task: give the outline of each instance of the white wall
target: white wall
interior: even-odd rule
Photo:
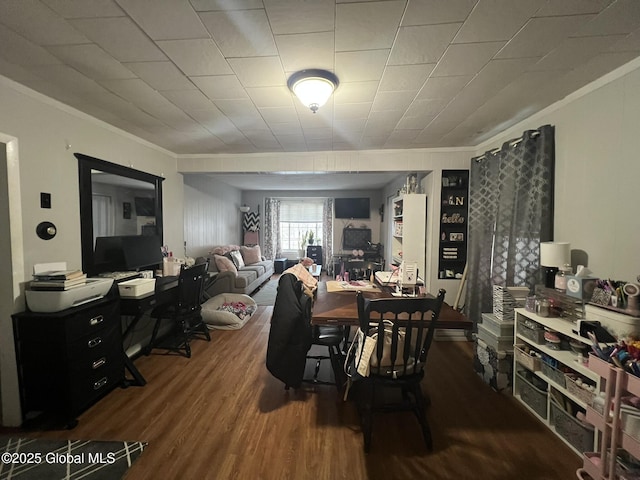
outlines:
[[[164,238],[167,245],[183,246],[183,192],[182,175],[176,172],[176,160],[170,153],[145,143],[123,132],[36,93],[0,76],[0,136],[13,137],[19,148],[18,159],[20,179],[20,202],[19,209],[22,219],[22,245],[12,245],[13,250],[23,252],[25,260],[22,271],[14,271],[6,275],[0,274],[0,288],[12,291],[12,281],[30,279],[33,264],[50,261],[66,261],[70,268],[79,268],[81,264],[79,198],[77,160],[72,153],[79,152],[164,177],[163,188]],[[18,391],[11,391],[12,398],[7,398],[8,392],[3,390],[3,424],[12,424],[19,415]],[[6,355],[0,358],[0,385],[5,386],[15,372],[15,357]],[[58,230],[56,237],[48,241],[41,240],[35,233],[36,225],[45,220],[53,222]],[[51,193],[52,209],[40,209],[40,192]],[[7,325],[0,334],[1,338],[12,343],[10,320],[2,319],[1,325]],[[11,311],[16,312],[24,310],[24,295],[16,295]],[[3,234],[10,229],[3,221]]]
[[[229,244],[241,244],[241,214],[239,210],[241,203],[241,190],[223,183],[208,175],[186,175],[184,181],[184,229],[188,255],[194,258],[198,256],[206,256],[213,246]],[[179,250],[178,256],[183,256],[183,251]]]
[[[640,60],[635,60],[570,96],[565,100],[521,123],[483,145],[477,150],[478,154],[501,145],[503,141],[519,136],[525,129],[533,129],[545,124],[555,125],[556,168],[555,183],[555,217],[554,226],[555,240],[571,242],[572,249],[584,250],[588,255],[590,268],[597,276],[619,280],[634,281],[640,272],[638,253],[640,234],[640,219],[637,212],[640,169]]]

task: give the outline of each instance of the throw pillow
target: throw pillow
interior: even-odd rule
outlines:
[[[228,253],[231,259],[237,268],[239,269],[245,266],[245,263],[241,254],[238,250],[235,250]]]
[[[254,264],[262,261],[262,257],[260,248],[259,244],[251,247],[245,246],[240,247],[240,251],[246,265]]]
[[[233,262],[228,258],[218,255],[214,255],[214,259],[217,267],[220,272],[226,271],[230,271],[237,274],[237,269]]]

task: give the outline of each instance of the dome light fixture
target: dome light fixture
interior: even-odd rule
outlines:
[[[320,69],[309,69],[299,71],[291,75],[287,83],[290,90],[296,95],[303,105],[309,108],[315,114],[319,108],[324,105],[335,90],[339,84],[338,78],[332,73],[328,71]]]
[[[238,208],[243,213],[248,213],[250,211],[250,207],[245,204],[244,204]]]

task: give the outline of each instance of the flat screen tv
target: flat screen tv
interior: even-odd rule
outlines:
[[[134,200],[136,212],[136,216],[155,216],[155,198],[139,197],[135,197]]]
[[[367,197],[362,197],[358,198],[334,198],[334,208],[335,218],[340,219],[370,219],[370,199]]]

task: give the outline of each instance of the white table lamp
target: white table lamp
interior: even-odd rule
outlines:
[[[559,269],[565,265],[571,263],[571,245],[567,242],[540,242],[540,266],[545,267],[544,274],[544,283],[547,288],[554,288],[555,275]]]

